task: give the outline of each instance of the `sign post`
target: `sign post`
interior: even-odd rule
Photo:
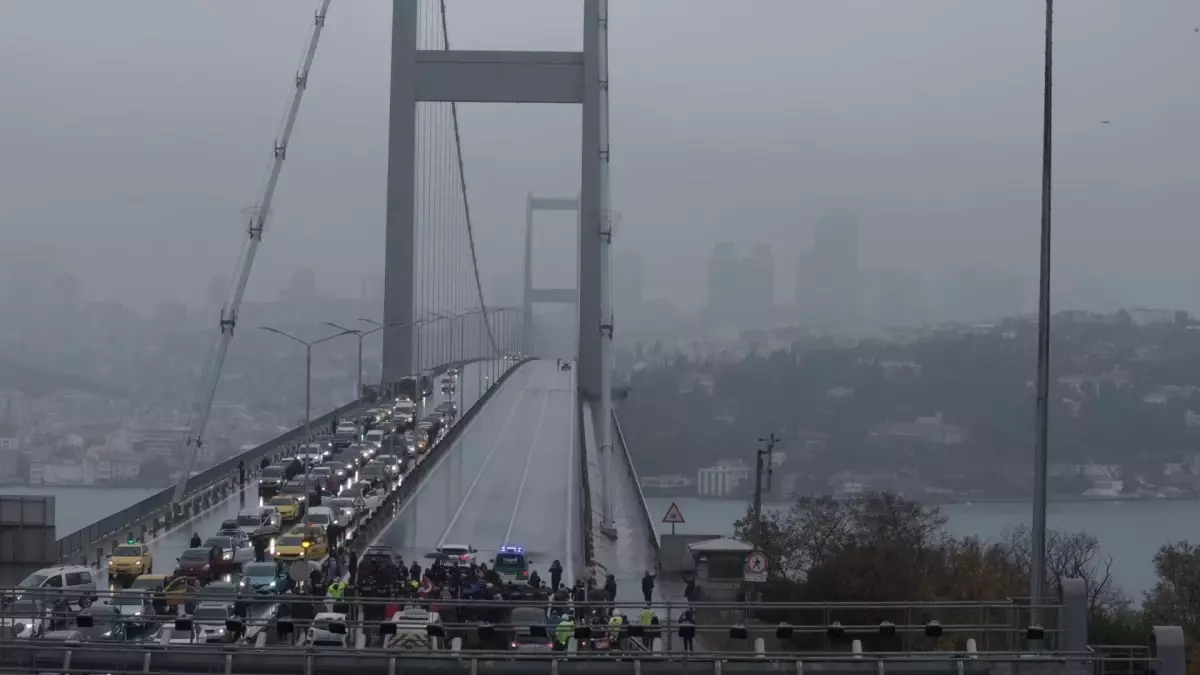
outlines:
[[[675,525],[686,523],[684,517],[676,503],[672,502],[662,520],[663,523],[670,523],[672,526],[671,534],[675,536]]]
[[[761,583],[766,581],[770,565],[768,556],[763,552],[759,550],[754,550],[747,555],[744,568],[744,581],[751,582]]]

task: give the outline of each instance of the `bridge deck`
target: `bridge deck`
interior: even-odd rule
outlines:
[[[441,544],[468,544],[480,549],[479,558],[487,563],[501,545],[524,545],[533,566],[544,577],[553,559],[560,559],[566,568],[575,543],[572,495],[576,485],[572,448],[574,387],[572,373],[557,371],[552,363],[537,361],[522,366],[501,388],[433,469],[417,492],[402,508],[392,525],[379,536],[376,543],[394,547],[407,561],[417,559],[426,564],[425,555]]]

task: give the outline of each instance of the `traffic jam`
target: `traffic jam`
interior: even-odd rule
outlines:
[[[362,410],[352,419],[334,420],[331,427],[278,464],[260,466],[257,504],[248,506],[206,536],[194,531],[186,548],[175,560],[156,559],[150,543],[131,539],[115,547],[102,570],[86,566],[65,565],[37,570],[0,597],[0,639],[70,640],[84,642],[139,642],[196,644],[254,642],[268,627],[273,642],[327,646],[347,644],[345,631],[333,632],[347,617],[347,600],[357,595],[355,570],[373,562],[365,553],[361,562],[347,545],[357,529],[422,462],[459,416],[454,396],[460,374],[452,368],[440,379],[444,400],[418,418],[422,407],[404,394],[380,406]],[[387,615],[400,629],[387,633],[403,636],[416,621],[423,637],[431,616],[417,617],[413,608],[397,607]],[[431,391],[427,377],[418,387],[423,403]]]

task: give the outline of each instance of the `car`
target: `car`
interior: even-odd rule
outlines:
[[[492,568],[504,583],[526,583],[529,578],[529,567],[523,546],[501,546],[494,559]]]
[[[402,466],[400,457],[393,455],[378,455],[375,460],[385,466],[390,474],[394,476],[399,474]]]
[[[352,443],[358,440],[360,434],[358,425],[350,423],[341,423],[335,428],[334,437],[334,445],[338,447],[347,447]]]
[[[275,559],[282,561],[311,560],[319,561],[328,556],[328,545],[323,528],[309,528],[297,527],[277,540],[275,544]]]
[[[311,469],[308,475],[308,481],[315,483],[315,487],[328,489],[337,485],[338,481],[333,471],[333,469],[327,466],[322,466]]]
[[[282,519],[277,509],[271,506],[245,508],[240,512],[236,521],[238,528],[249,537],[260,536],[268,536],[278,533],[282,523]]]
[[[97,604],[82,610],[74,619],[68,631],[78,632],[80,642],[120,642],[140,639],[144,630],[142,621],[130,622],[129,617],[118,606]],[[46,637],[52,639],[49,633]]]
[[[340,484],[352,475],[352,469],[347,463],[339,461],[330,461],[321,466],[328,467],[339,484]]]
[[[475,555],[478,551],[472,546],[460,544],[446,544],[439,547],[433,552],[426,555],[427,558],[440,560],[444,563],[463,565],[468,565],[475,559]]]
[[[214,579],[219,576],[217,569],[222,556],[221,550],[214,547],[198,547],[185,550],[177,560],[177,566],[175,570],[175,576],[186,576],[196,578],[203,583]]]
[[[166,575],[154,574],[144,574],[137,578],[127,590],[131,592],[145,591],[152,594],[152,602],[155,606],[156,613],[161,614],[164,610],[182,605],[186,610],[192,606],[195,595],[202,588],[197,578],[186,576],[180,576],[173,578]]]
[[[550,624],[546,610],[540,607],[517,607],[512,610],[509,621],[515,628],[510,647],[518,652],[539,653],[553,651],[553,639],[549,636],[553,635],[555,627]],[[538,625],[544,626],[545,635],[533,636],[531,628]]]
[[[244,607],[238,606],[245,603],[238,603],[240,586],[226,581],[215,581],[200,589],[195,599],[198,607],[213,603],[222,604],[234,604],[235,615],[245,616]]]
[[[60,592],[70,601],[85,606],[96,599],[96,583],[92,568],[79,565],[58,565],[40,569],[28,575],[14,589],[5,591],[0,599],[0,605],[20,598],[26,595],[21,591],[35,591],[34,595],[43,600]]]
[[[252,562],[243,566],[242,575],[239,581],[239,587],[244,592],[250,591],[263,594],[282,594],[290,591],[294,584],[286,569],[274,562]]]
[[[323,501],[323,504],[333,509],[335,516],[335,524],[344,527],[348,527],[357,517],[361,513],[365,510],[365,503],[360,494],[355,494],[354,496],[348,497],[338,497]]]
[[[286,466],[282,464],[273,464],[262,470],[258,479],[259,493],[260,497],[267,499],[274,495],[285,480],[286,470]]]
[[[226,622],[235,616],[234,606],[232,602],[207,602],[199,605],[190,616],[196,628],[198,641],[209,643],[216,642],[223,642],[227,640]]]
[[[122,619],[141,622],[151,620],[156,613],[153,603],[154,597],[152,592],[144,589],[132,590],[127,589],[115,593],[109,601],[111,607],[115,607]]]
[[[216,548],[220,550],[217,568],[221,574],[228,573],[253,558],[254,554],[253,550],[249,545],[248,539],[238,540],[228,536],[219,535],[210,537],[203,542],[203,546]]]
[[[314,617],[312,624],[307,631],[305,638],[305,645],[317,647],[347,647],[348,630],[346,626],[346,615],[342,613],[326,612],[319,612]],[[336,633],[330,628],[335,624],[340,624],[340,630]]]
[[[333,447],[318,443],[313,443],[300,446],[295,457],[302,463],[313,465],[320,465],[325,459],[333,457]]]
[[[149,546],[144,543],[131,540],[113,549],[108,561],[108,573],[110,580],[133,579],[145,572],[151,571],[153,566],[153,557]]]
[[[307,504],[308,495],[311,491],[310,486],[302,477],[300,479],[289,481],[282,486],[277,496],[285,496],[294,498],[298,503],[302,514]]]
[[[360,480],[369,483],[375,480],[385,481],[391,476],[392,472],[386,465],[378,461],[371,461],[360,470]]]
[[[383,446],[384,433],[382,429],[373,429],[367,432],[364,438],[364,442],[372,444],[378,448]]]
[[[301,509],[299,500],[292,496],[288,495],[277,495],[270,499],[267,504],[275,508],[279,514],[281,522],[295,521],[300,517]]]
[[[232,529],[224,527],[217,532],[215,536],[228,537],[238,546],[248,546],[250,543],[250,538],[241,528],[235,525]]]
[[[310,507],[303,520],[305,527],[317,527],[326,532],[330,526],[336,525],[336,515],[334,509],[328,506],[323,505],[319,507]]]

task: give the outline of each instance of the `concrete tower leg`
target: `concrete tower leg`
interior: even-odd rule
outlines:
[[[532,274],[534,197],[531,192],[527,194],[524,267],[523,304],[523,333],[522,338],[524,355],[530,355],[534,353],[533,308],[533,279]]]
[[[602,312],[601,303],[601,238],[603,209],[601,185],[601,118],[599,32],[599,0],[584,0],[582,98],[582,124],[580,213],[578,329],[577,380],[583,400],[598,401],[601,393],[601,370],[602,366],[601,337]]]
[[[418,13],[417,3],[411,0],[394,0],[392,33],[385,256],[384,325],[411,323],[414,318],[416,251],[415,211],[417,35]],[[383,365],[382,382],[384,388],[415,372],[412,326],[382,331],[383,349]]]

